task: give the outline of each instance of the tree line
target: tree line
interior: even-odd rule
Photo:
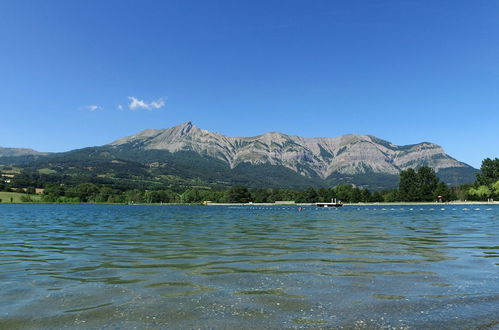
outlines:
[[[481,200],[488,199],[499,199],[499,158],[491,159],[492,158],[487,158],[482,161],[482,163],[479,174],[478,172],[475,182],[472,186],[468,188],[468,194],[470,198],[475,199]]]
[[[184,203],[193,204],[208,201],[219,203],[273,203],[277,201],[294,201],[298,203],[304,203],[327,202],[334,198],[350,203],[367,202],[383,202],[383,195],[378,192],[371,192],[367,189],[358,188],[348,185],[340,185],[329,189],[323,188],[318,189],[311,187],[304,190],[286,189],[258,189],[241,186],[236,186],[226,189],[215,190],[206,188],[189,188],[181,192],[177,192],[171,189],[143,190],[134,189],[122,191],[105,186],[101,186],[90,183],[85,183],[72,187],[57,185],[51,185],[47,186],[42,197],[43,202],[58,202],[63,203],[67,202],[112,203]]]
[[[290,189],[273,189],[251,188],[243,186],[225,187],[193,187],[155,188],[151,189],[143,188],[131,188],[110,185],[105,183],[96,183],[76,181],[75,184],[64,184],[56,182],[45,182],[39,177],[32,179],[28,176],[21,175],[11,183],[0,182],[0,190],[12,191],[12,185],[18,185],[17,191],[26,193],[25,201],[31,201],[29,195],[35,192],[34,187],[43,187],[44,191],[40,201],[58,203],[200,203],[206,201],[210,201],[218,203],[273,203],[277,201],[293,201],[300,203],[328,202],[334,199],[347,203],[392,202],[421,202],[463,200],[483,200],[493,198],[499,198],[499,158],[492,159],[488,158],[483,161],[475,182],[471,185],[456,187],[450,187],[440,180],[432,168],[425,166],[415,169],[411,168],[401,171],[398,189],[378,191],[372,191],[351,185],[340,185],[329,188],[320,188],[310,187],[304,190]]]

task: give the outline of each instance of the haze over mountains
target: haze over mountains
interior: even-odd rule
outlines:
[[[48,153],[44,153],[36,151],[32,149],[24,148],[4,148],[0,147],[0,157],[15,157],[20,156],[41,155],[45,155]]]
[[[264,186],[266,182],[270,186],[293,187],[304,187],[308,185],[320,185],[327,186],[342,183],[351,183],[375,189],[387,188],[396,186],[399,172],[408,168],[426,165],[432,167],[443,180],[451,184],[467,183],[473,181],[476,169],[447,155],[441,146],[427,142],[404,146],[398,146],[374,136],[352,134],[336,137],[307,138],[275,132],[271,132],[253,137],[230,137],[198,128],[190,122],[166,129],[147,129],[137,134],[119,139],[107,145],[47,155],[32,151],[33,159],[31,165],[25,162],[25,166],[44,167],[59,172],[66,172],[77,165],[66,166],[71,159],[81,161],[81,166],[90,161],[103,173],[93,173],[113,177],[113,171],[106,172],[104,164],[108,161],[110,170],[121,161],[130,164],[130,172],[134,167],[147,174],[153,179],[168,175],[186,179],[198,179],[206,183],[245,184],[253,186]],[[14,156],[0,149],[0,163],[3,156]]]

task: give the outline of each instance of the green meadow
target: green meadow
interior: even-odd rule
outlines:
[[[0,197],[1,203],[11,203],[11,197],[12,199],[12,203],[19,203],[23,202],[22,197],[23,195],[25,198],[29,196],[33,201],[39,201],[41,196],[37,195],[29,195],[21,193],[11,192],[1,192],[0,190]]]

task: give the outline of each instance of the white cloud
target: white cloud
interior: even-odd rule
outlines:
[[[117,106],[118,111],[119,110],[123,110],[123,105],[119,104]]]
[[[86,105],[88,106],[84,106],[83,109],[90,111],[92,111],[103,110],[103,107],[102,107],[98,105]]]
[[[150,110],[159,109],[165,106],[165,101],[161,98],[155,101],[148,103],[135,97],[131,96],[127,98],[130,100],[130,104],[128,105],[129,109],[134,111],[137,110],[141,109]]]

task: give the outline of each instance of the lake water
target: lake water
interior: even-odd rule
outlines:
[[[0,205],[0,329],[23,328],[228,328],[419,328],[452,329],[471,328],[499,328],[499,205],[456,205],[348,206],[337,209],[305,207],[300,213],[296,206],[271,206],[267,207],[71,205]]]

